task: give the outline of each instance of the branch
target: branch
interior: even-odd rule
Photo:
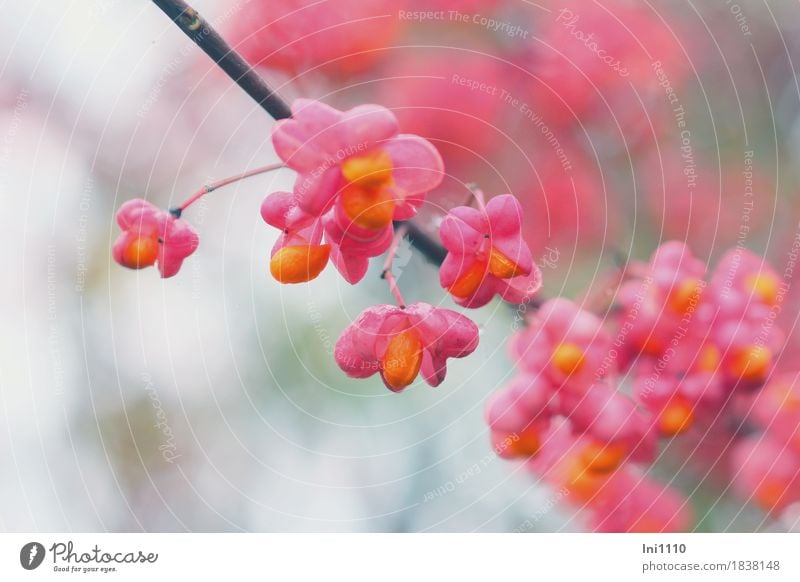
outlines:
[[[255,71],[220,35],[198,12],[182,0],[152,0],[164,13],[238,85],[276,120],[292,117],[289,106],[264,81]]]
[[[291,117],[291,110],[285,101],[271,89],[255,70],[243,59],[197,11],[182,0],[151,0],[246,93],[268,113],[277,120]],[[435,239],[426,234],[412,222],[404,222],[407,226],[410,243],[433,264],[440,266],[447,252]]]

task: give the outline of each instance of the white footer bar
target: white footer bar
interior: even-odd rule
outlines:
[[[187,576],[201,576],[203,580],[223,579],[235,582],[250,580],[308,581],[313,580],[382,581],[455,580],[493,582],[525,580],[699,580],[800,581],[800,534],[373,534],[28,534],[0,534],[0,580],[185,580]]]

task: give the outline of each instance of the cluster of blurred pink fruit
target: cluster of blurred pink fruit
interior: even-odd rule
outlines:
[[[770,380],[786,337],[776,322],[789,286],[764,260],[740,247],[727,252],[706,282],[707,267],[681,242],[661,244],[649,263],[631,263],[621,274],[610,305],[599,306],[608,314],[604,320],[566,299],[549,300],[511,341],[511,351],[519,370],[517,378],[493,396],[486,411],[496,450],[506,458],[534,458],[530,466],[553,484],[571,491],[573,500],[586,505],[598,530],[681,530],[691,524],[689,504],[677,491],[661,487],[640,469],[658,458],[658,438],[726,442],[731,451],[717,451],[711,463],[732,463],[727,469],[740,490],[767,510],[779,510],[800,498],[796,485],[800,470],[797,456],[786,443],[798,444],[797,432],[800,417],[793,377]],[[752,408],[755,421],[769,431],[768,439],[759,434],[738,440]],[[751,447],[777,447],[779,454],[766,457]]]
[[[708,48],[701,29],[689,29],[688,19],[661,7],[659,11],[642,4],[618,1],[602,4],[572,0],[531,4],[514,0],[335,2],[284,0],[274,2],[250,1],[235,17],[229,31],[237,49],[297,96],[316,97],[342,108],[365,102],[377,102],[395,111],[403,130],[431,140],[442,153],[449,173],[439,190],[443,197],[461,182],[478,182],[488,191],[514,191],[527,211],[526,236],[535,251],[555,242],[582,248],[622,235],[631,213],[618,210],[632,203],[626,192],[640,192],[642,203],[636,224],[669,238],[685,239],[698,251],[708,251],[710,241],[723,246],[737,241],[741,205],[738,201],[748,182],[767,199],[774,188],[757,168],[743,178],[741,155],[704,153],[700,127],[692,132],[690,106],[696,89],[685,86],[699,77]],[[764,226],[772,210],[766,202],[754,211],[750,227]],[[717,225],[716,234],[709,236],[709,218]],[[715,130],[725,134],[724,118]]]

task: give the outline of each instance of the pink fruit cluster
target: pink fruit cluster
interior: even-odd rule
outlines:
[[[317,277],[330,260],[349,283],[355,284],[365,276],[371,258],[389,251],[384,274],[399,305],[380,305],[367,309],[345,330],[336,345],[335,358],[341,369],[351,377],[364,378],[378,373],[389,390],[401,391],[421,374],[430,386],[437,386],[445,379],[447,358],[463,358],[477,349],[478,327],[464,315],[424,303],[406,304],[389,269],[398,238],[394,224],[414,217],[429,191],[439,185],[445,173],[440,153],[426,140],[414,135],[400,133],[396,117],[387,108],[367,104],[342,112],[317,101],[300,99],[292,106],[292,118],[277,122],[271,134],[275,150],[285,165],[298,173],[292,192],[269,193],[260,207],[263,220],[281,232],[271,252],[270,271],[274,278],[285,284],[305,283]],[[482,193],[474,193],[480,209],[461,207],[453,209],[442,221],[441,236],[448,253],[441,270],[441,283],[459,304],[470,308],[484,305],[496,294],[511,302],[523,302],[540,290],[541,275],[522,236],[522,208],[512,195],[502,195],[485,204]],[[184,259],[198,247],[198,235],[178,217],[187,206],[212,189],[208,186],[172,212],[162,211],[141,199],[125,203],[116,216],[123,233],[113,247],[113,256],[121,265],[137,269],[157,263],[163,277],[175,275]],[[222,181],[217,187],[264,170],[260,170]]]
[[[452,357],[460,358],[472,353],[478,345],[478,328],[470,319],[453,311],[421,303],[406,306],[400,301],[400,307],[381,305],[366,310],[344,332],[336,345],[335,356],[338,364],[349,376],[362,378],[379,372],[386,386],[393,391],[402,390],[412,382],[420,371],[428,384],[436,387],[445,379],[446,359]],[[541,276],[521,235],[521,207],[511,195],[498,196],[485,205],[479,195],[480,210],[462,206],[451,210],[442,221],[440,235],[448,253],[441,267],[440,278],[442,286],[449,291],[457,303],[467,307],[478,307],[486,304],[496,294],[510,302],[521,302],[535,294],[541,286]]]
[[[114,258],[120,265],[133,269],[139,269],[156,265],[162,278],[168,278],[177,274],[184,260],[196,250],[199,244],[199,237],[189,224],[160,209],[143,199],[133,199],[124,203],[117,212],[116,219],[122,232],[113,245],[112,254]]]
[[[511,303],[520,304],[531,298],[541,288],[541,273],[533,261],[530,249],[522,237],[522,209],[516,198],[508,193],[491,199],[483,208],[459,207],[451,209],[443,220],[440,229],[441,240],[448,252],[440,270],[440,283],[453,297],[458,304],[471,308],[482,307],[496,295]]]
[[[751,501],[766,511],[778,515],[791,504],[800,502],[800,384],[797,371],[774,376],[758,393],[749,406],[749,419],[756,430],[736,444],[731,455],[731,471],[735,488],[744,499]]]
[[[292,193],[276,192],[266,198],[262,206],[263,220],[284,232],[273,250],[270,268],[274,277],[284,283],[306,282],[314,278],[323,270],[329,258],[348,282],[356,283],[365,276],[369,259],[387,252],[393,238],[393,221],[407,220],[415,215],[427,192],[439,185],[443,177],[443,163],[437,151],[428,141],[413,135],[399,133],[397,118],[388,109],[374,105],[364,105],[342,112],[317,101],[299,99],[292,106],[292,118],[277,122],[272,134],[275,150],[286,165],[298,174]]]
[[[583,445],[581,453],[586,470],[604,473],[613,470],[626,459],[649,460],[654,456],[655,444],[648,417],[641,412],[630,397],[617,390],[613,378],[604,367],[611,344],[611,338],[599,318],[568,300],[559,298],[548,301],[538,310],[528,326],[512,338],[509,349],[519,373],[508,386],[494,394],[487,406],[487,417],[495,446],[514,435],[519,437],[514,444],[498,452],[506,458],[535,456],[546,441],[546,433],[556,418],[565,418],[574,435],[580,435]]]
[[[545,445],[538,454],[529,461],[529,469],[554,489],[565,502],[580,510],[580,514],[589,529],[600,532],[667,532],[686,531],[692,524],[692,513],[687,501],[679,491],[662,483],[657,479],[647,474],[645,465],[626,462],[613,470],[597,470],[601,467],[587,467],[586,451],[592,447],[592,440],[585,435],[576,433],[567,419],[557,418],[543,435]]]
[[[688,509],[679,496],[643,475],[637,464],[654,460],[658,438],[707,429],[722,415],[735,409],[736,399],[752,397],[769,378],[783,341],[783,334],[774,323],[786,290],[774,270],[762,259],[739,247],[725,254],[708,278],[705,265],[682,243],[668,242],[657,249],[649,262],[630,265],[605,321],[566,299],[548,300],[532,317],[528,326],[513,337],[509,346],[519,374],[504,388],[494,394],[487,406],[487,420],[496,452],[505,458],[535,458],[530,466],[554,484],[576,494],[573,499],[588,506],[590,518],[598,530],[676,530],[688,521]],[[784,378],[768,385],[756,398],[755,417],[768,430],[768,437],[743,441],[736,452],[739,467],[753,476],[764,474],[766,460],[753,449],[769,449],[773,477],[752,487],[765,505],[784,505],[798,496],[789,493],[800,479],[798,413],[791,414],[793,398],[800,402],[794,383]],[[635,507],[660,508],[642,515]],[[649,499],[656,495],[670,502]]]
[[[735,248],[723,256],[713,273],[706,279],[706,264],[693,256],[684,243],[670,242],[661,246],[654,254],[649,265],[634,265],[633,270],[641,273],[622,286],[619,296],[620,310],[617,318],[620,336],[619,367],[633,378],[633,389],[636,400],[656,418],[656,427],[663,436],[672,436],[688,430],[698,422],[709,423],[733,397],[760,388],[771,372],[784,341],[784,333],[774,324],[785,290],[777,274],[763,259],[742,248]]]
[[[439,385],[445,378],[447,357],[461,358],[469,355],[476,349],[478,342],[478,328],[469,318],[448,309],[437,308],[425,303],[416,303],[403,308],[390,305],[378,305],[367,309],[343,332],[336,345],[335,358],[341,369],[353,378],[365,378],[379,373],[385,385],[392,391],[399,391],[412,383],[420,371],[428,384],[434,387]]]

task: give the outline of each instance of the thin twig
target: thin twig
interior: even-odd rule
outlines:
[[[178,206],[172,208],[168,211],[176,218],[179,218],[184,210],[201,198],[207,194],[228,185],[254,176],[259,175],[285,167],[282,163],[276,163],[255,169],[219,180],[204,186],[194,193],[188,199]]]
[[[399,307],[404,310],[407,305],[398,286],[392,270],[392,264],[400,244],[407,231],[407,224],[402,224],[397,228],[391,245],[387,253],[383,268],[382,275],[389,285],[391,292],[395,298]]]

